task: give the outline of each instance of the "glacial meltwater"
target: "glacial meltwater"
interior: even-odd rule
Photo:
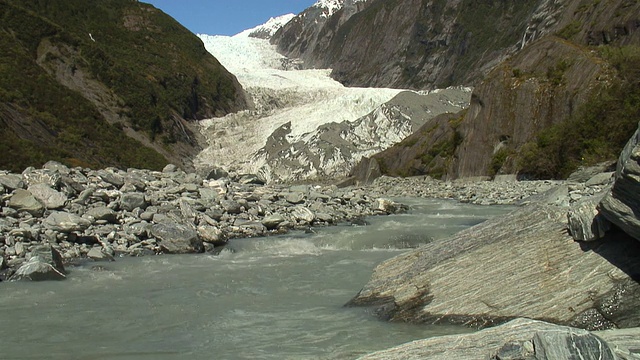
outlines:
[[[366,226],[339,226],[315,229],[313,234],[293,233],[287,236],[233,240],[220,255],[171,255],[136,258],[118,258],[116,262],[99,264],[105,269],[97,270],[94,263],[69,268],[68,280],[58,282],[30,283],[0,283],[0,311],[2,315],[0,330],[0,359],[9,359],[350,359],[416,339],[470,331],[464,328],[390,323],[378,320],[368,309],[343,307],[366,283],[378,263],[428,241],[434,241],[512,209],[508,207],[483,207],[429,199],[399,199],[412,207],[408,214],[369,218]]]

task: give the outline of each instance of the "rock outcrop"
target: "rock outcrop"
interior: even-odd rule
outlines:
[[[615,178],[615,182],[610,193],[602,201],[598,207],[603,216],[633,237],[640,240],[640,196],[640,128],[631,138],[622,152],[619,159]]]
[[[567,232],[567,216],[570,191],[565,187],[563,196],[554,190],[505,217],[491,220],[461,232],[447,239],[428,244],[418,249],[384,262],[376,268],[371,280],[348,305],[373,306],[380,317],[396,321],[463,324],[480,327],[498,324],[516,317],[551,320],[556,323],[569,324],[588,329],[602,329],[614,327],[631,327],[640,325],[640,313],[637,309],[638,276],[639,270],[640,243],[620,232],[600,242],[576,243]]]
[[[497,327],[466,335],[453,335],[415,341],[390,349],[378,352],[358,358],[362,360],[394,360],[427,359],[434,360],[443,359],[471,360],[481,359],[502,360],[513,359],[548,360],[568,359],[613,360],[630,360],[640,358],[637,352],[637,341],[629,343],[628,338],[634,336],[640,336],[640,331],[636,329],[629,331],[620,330],[612,331],[593,332],[526,319],[518,319]],[[633,346],[630,350],[629,345]]]

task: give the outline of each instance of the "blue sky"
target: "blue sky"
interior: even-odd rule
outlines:
[[[297,14],[314,4],[317,0],[181,0],[141,0],[155,6],[171,16],[194,33],[202,33],[212,35],[233,35],[266,22],[269,18],[289,13]]]

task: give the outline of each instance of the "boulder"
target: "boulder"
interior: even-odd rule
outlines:
[[[245,175],[240,175],[240,177],[238,180],[239,183],[247,185],[248,184],[261,185],[265,185],[265,181],[258,176],[259,175],[249,174],[243,174]]]
[[[303,206],[297,206],[292,209],[291,210],[291,216],[297,221],[310,224],[311,223],[315,220],[315,215],[312,211],[307,208]]]
[[[12,191],[18,189],[23,189],[25,186],[23,179],[21,175],[13,174],[6,174],[4,175],[0,175],[0,183],[3,187]]]
[[[24,181],[26,186],[29,187],[39,184],[44,184],[52,188],[58,188],[61,183],[62,177],[60,173],[47,169],[35,169],[29,168],[24,171],[22,175]]]
[[[68,233],[84,231],[91,226],[91,221],[74,214],[65,212],[57,211],[52,213],[43,221],[43,225],[48,229],[59,232],[64,233]]]
[[[282,223],[286,220],[282,215],[277,214],[273,214],[265,217],[262,219],[262,223],[267,229],[271,230],[275,229]]]
[[[32,193],[26,190],[21,189],[17,189],[13,195],[8,202],[8,206],[18,211],[24,211],[29,213],[37,217],[42,216],[45,208],[42,203],[35,198]]]
[[[286,201],[291,204],[301,204],[305,202],[305,193],[296,191],[292,192],[291,192],[283,194]]]
[[[63,208],[68,200],[66,195],[52,188],[48,184],[44,183],[40,183],[28,186],[28,191],[44,205],[48,209],[59,209]]]
[[[120,198],[119,204],[121,209],[127,211],[132,211],[137,208],[143,209],[144,210],[148,205],[145,199],[145,195],[143,193],[134,192],[130,193],[124,193]]]
[[[92,247],[87,254],[87,257],[95,261],[115,261],[115,260],[111,254],[109,254],[99,247]]]
[[[233,200],[224,200],[220,201],[220,204],[225,211],[229,214],[239,214],[242,212],[241,205],[237,202]]]
[[[101,178],[104,182],[108,183],[119,189],[120,188],[124,185],[125,181],[124,177],[121,175],[109,170],[98,170],[97,172],[96,170],[96,175]]]
[[[447,360],[451,359],[462,360],[490,359],[495,360],[549,360],[568,359],[603,360],[634,359],[625,356],[630,353],[623,340],[616,339],[614,334],[607,334],[612,340],[606,341],[596,333],[591,333],[583,330],[526,319],[517,319],[500,326],[469,334],[444,336],[414,341],[394,348],[373,353],[359,358],[361,360],[405,360],[414,359]]]
[[[162,170],[162,172],[166,174],[169,173],[174,173],[178,171],[178,167],[176,165],[172,164],[167,164]]]
[[[464,324],[480,327],[494,325],[515,317],[525,317],[569,324],[591,308],[601,312],[608,308],[619,312],[609,326],[633,326],[626,319],[637,319],[640,312],[640,298],[615,298],[615,294],[632,294],[633,274],[640,274],[640,243],[623,234],[604,242],[576,243],[566,231],[567,211],[565,207],[539,202],[518,209],[508,215],[492,219],[444,239],[426,244],[417,249],[390,259],[377,266],[372,277],[349,305],[374,306],[376,314],[384,319],[415,322]],[[579,325],[588,329],[601,329],[601,318],[591,318]],[[614,303],[607,306],[605,299],[610,299]]]
[[[636,239],[640,240],[640,204],[640,129],[638,129],[626,145],[619,158],[615,178],[614,184],[610,192],[601,202],[598,208],[603,215],[611,222]]]
[[[610,229],[610,222],[597,210],[597,206],[606,193],[604,192],[597,196],[586,197],[572,204],[567,216],[569,232],[575,241],[593,241],[598,240],[604,237],[606,232]]]
[[[12,274],[11,281],[22,280],[42,281],[51,280],[62,280],[66,278],[66,273],[62,261],[62,257],[58,251],[50,246],[46,245],[37,247],[31,252],[31,256],[27,262],[20,266],[13,276]]]
[[[197,231],[198,235],[202,240],[204,242],[212,244],[215,246],[219,246],[226,245],[227,241],[226,237],[222,231],[217,227],[205,225],[200,225],[202,226],[198,226]]]
[[[92,208],[86,211],[84,216],[95,221],[105,221],[109,223],[117,223],[117,213],[111,209],[105,206],[100,207]]]
[[[606,172],[604,173],[600,173],[595,175],[588,180],[585,184],[585,185],[589,187],[594,186],[599,186],[608,185],[613,181],[615,173],[613,172]]]
[[[152,236],[160,240],[159,244],[164,251],[168,253],[178,254],[193,253],[200,253],[204,251],[204,247],[202,239],[198,236],[198,232],[192,227],[172,222],[167,222],[165,223],[156,224],[151,227],[150,232]]]

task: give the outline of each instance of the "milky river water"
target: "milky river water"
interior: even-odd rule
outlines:
[[[116,262],[101,264],[105,269],[97,272],[91,264],[69,268],[69,278],[61,282],[0,284],[0,359],[350,359],[416,339],[470,331],[466,328],[388,323],[376,319],[368,309],[343,307],[365,284],[377,264],[404,251],[406,247],[440,239],[465,228],[509,211],[508,207],[483,207],[430,199],[401,199],[413,209],[407,214],[370,218],[367,226],[339,226],[315,229],[315,234],[294,233],[286,236],[235,240],[219,255],[192,255],[118,258]]]

